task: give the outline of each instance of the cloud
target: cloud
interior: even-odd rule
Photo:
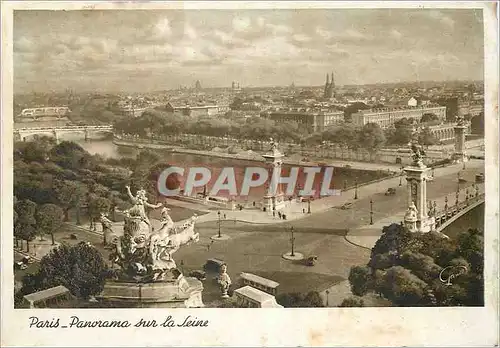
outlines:
[[[197,38],[198,36],[197,31],[188,23],[186,23],[184,27],[184,34],[188,39],[193,40]]]
[[[235,17],[232,22],[232,26],[234,31],[239,32],[244,32],[248,30],[251,26],[251,21],[249,17]]]
[[[396,29],[392,29],[390,33],[390,36],[395,39],[398,40],[400,40],[403,36],[403,34],[397,30]]]
[[[455,21],[450,17],[437,10],[430,10],[428,13],[429,17],[433,19],[438,21],[446,27],[453,29],[455,24]]]
[[[159,37],[169,37],[172,33],[172,32],[168,18],[164,18],[160,20],[156,23],[154,35],[155,34]]]

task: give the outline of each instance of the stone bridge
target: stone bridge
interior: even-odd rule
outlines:
[[[466,193],[465,200],[460,202],[456,201],[454,205],[448,206],[447,199],[445,202],[444,210],[436,213],[435,217],[436,225],[436,230],[440,232],[450,225],[459,218],[478,206],[485,202],[485,193],[479,193],[477,190],[475,193],[467,194]]]
[[[53,127],[40,127],[20,128],[14,129],[14,139],[18,141],[25,141],[38,135],[53,137],[59,142],[66,135],[75,135],[80,138],[88,140],[97,136],[108,135],[112,134],[113,130],[113,125],[92,126],[88,125],[86,126],[75,126]]]

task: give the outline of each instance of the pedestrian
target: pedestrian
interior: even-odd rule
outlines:
[[[286,216],[287,215],[283,214],[283,219],[286,220]]]
[[[280,220],[282,215],[281,213],[282,212],[278,212],[278,216]]]
[[[223,217],[225,220],[226,218],[226,214],[224,212]]]
[[[254,208],[256,206],[256,202],[254,200],[253,205]]]
[[[305,215],[305,208],[302,209],[302,210]]]
[[[273,217],[275,217],[276,213],[273,209]]]

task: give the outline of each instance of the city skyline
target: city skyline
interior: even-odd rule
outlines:
[[[298,86],[322,86],[327,73],[335,72],[336,85],[349,85],[414,81],[482,80],[484,67],[482,11],[469,9],[446,10],[442,9],[370,9],[358,10],[336,9],[309,10],[150,10],[38,11],[14,11],[14,92],[19,93],[35,91],[72,89],[79,90],[147,92],[194,85],[194,81],[200,80],[203,87],[213,88],[230,86],[233,80],[244,86],[285,86],[294,83]]]

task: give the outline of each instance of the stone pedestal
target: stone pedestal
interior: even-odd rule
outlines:
[[[264,197],[264,207],[266,207],[266,212],[270,213],[277,212],[285,208],[285,199],[284,195],[281,191],[279,183],[279,177],[281,176],[282,164],[284,155],[275,148],[269,153],[262,156],[265,159],[269,168],[269,185],[266,193]]]
[[[139,283],[112,281],[107,281],[100,295],[96,297],[99,301],[120,308],[126,307],[133,308],[137,307],[148,308],[195,308],[204,307],[202,299],[203,284],[196,278],[185,277],[181,275],[176,281],[166,281],[147,283]]]
[[[457,125],[454,127],[455,137],[455,150],[453,155],[453,159],[456,163],[460,163],[468,161],[468,157],[466,151],[466,146],[465,137],[466,131],[468,127],[465,125]]]
[[[405,225],[413,232],[429,232],[434,229],[435,223],[435,219],[428,216],[426,191],[427,185],[427,179],[430,175],[430,171],[431,169],[420,163],[405,168],[408,192],[407,203],[409,207],[415,204],[416,210],[416,216],[408,218],[405,218]]]

